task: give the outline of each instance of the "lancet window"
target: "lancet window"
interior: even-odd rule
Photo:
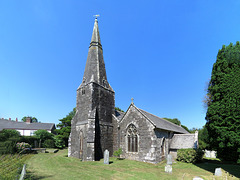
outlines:
[[[127,138],[128,152],[138,152],[138,139],[137,130],[136,126],[135,126],[132,124],[130,124],[127,130]]]

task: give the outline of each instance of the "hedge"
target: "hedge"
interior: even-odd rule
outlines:
[[[177,152],[177,160],[180,161],[190,163],[194,163],[202,160],[204,153],[201,149],[195,149],[189,148],[191,149],[179,149]]]

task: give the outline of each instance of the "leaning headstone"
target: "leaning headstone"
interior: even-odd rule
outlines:
[[[21,174],[19,180],[24,180],[24,179],[26,172],[26,164],[24,164],[22,169]]]
[[[222,176],[222,172],[221,168],[216,168],[215,170],[215,174],[213,175],[218,176]]]
[[[167,165],[172,165],[172,157],[169,153],[167,156]]]
[[[104,152],[104,164],[109,164],[109,151],[106,149]]]

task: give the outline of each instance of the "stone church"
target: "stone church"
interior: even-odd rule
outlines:
[[[125,113],[115,110],[115,92],[108,82],[106,72],[103,56],[103,51],[99,33],[98,22],[97,17],[95,21],[87,59],[83,78],[81,83],[77,90],[77,96],[76,113],[71,123],[71,133],[69,139],[69,143],[68,156],[82,159],[84,161],[93,161],[103,159],[103,152],[107,149],[110,155],[111,156],[115,150],[122,149],[123,153],[121,156],[128,159],[153,163],[157,163],[163,160],[169,153],[176,157],[177,149],[186,148],[196,148],[198,144],[198,134],[189,134],[185,129],[181,127],[147,112],[135,106],[133,102],[130,105],[128,109]]]

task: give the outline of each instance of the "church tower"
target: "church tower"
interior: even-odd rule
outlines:
[[[81,83],[77,90],[77,96],[76,113],[71,123],[71,133],[69,139],[69,150],[68,155],[71,157],[81,158],[84,161],[90,161],[99,160],[103,157],[103,153],[105,149],[109,150],[111,156],[113,152],[113,135],[112,114],[114,114],[115,102],[115,93],[108,82],[106,72],[105,65],[103,57],[103,52],[99,32],[98,25],[98,21],[96,17],[95,21],[86,64],[83,78]]]

